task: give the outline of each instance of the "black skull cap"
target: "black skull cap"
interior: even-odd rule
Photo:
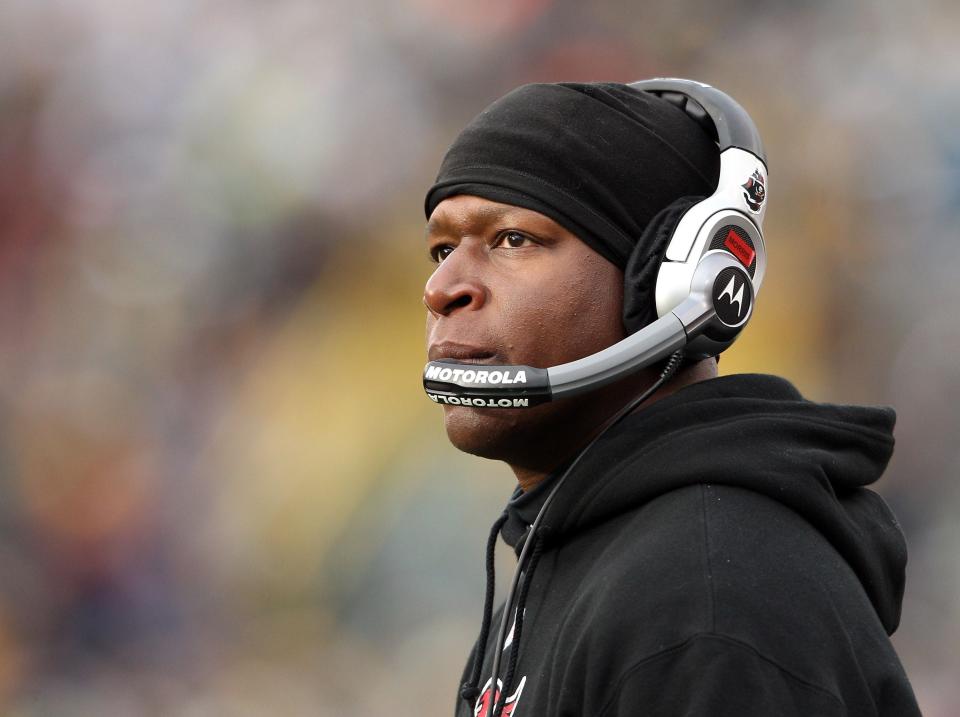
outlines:
[[[652,218],[681,197],[712,195],[718,181],[720,161],[717,145],[697,123],[669,101],[619,83],[559,83],[523,85],[494,102],[468,124],[445,154],[437,178],[424,199],[427,219],[439,203],[449,197],[465,194],[532,209],[552,218],[622,270],[631,262],[658,267],[660,257],[648,256],[639,244]],[[664,249],[651,245],[650,252]]]

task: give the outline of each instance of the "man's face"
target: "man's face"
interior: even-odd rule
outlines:
[[[520,364],[543,368],[571,361],[601,350],[625,337],[621,319],[623,282],[621,271],[553,220],[538,212],[461,194],[442,201],[431,215],[427,229],[428,251],[439,264],[425,285],[424,302],[428,309],[426,331],[429,360],[448,358],[484,364]],[[450,441],[461,450],[515,464],[538,459],[532,455],[569,446],[611,413],[611,392],[602,390],[528,409],[496,409],[443,405],[445,424]]]

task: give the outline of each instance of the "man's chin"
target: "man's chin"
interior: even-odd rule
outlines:
[[[498,460],[507,460],[514,455],[524,442],[521,427],[531,420],[536,422],[536,409],[504,409],[476,408],[460,406],[443,406],[444,421],[448,439],[457,449],[480,457]]]

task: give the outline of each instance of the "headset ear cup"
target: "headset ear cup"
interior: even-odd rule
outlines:
[[[657,314],[655,293],[657,277],[668,245],[680,220],[689,208],[704,199],[704,197],[682,197],[658,212],[648,224],[632,252],[624,272],[623,324],[628,335],[634,333],[658,318]]]

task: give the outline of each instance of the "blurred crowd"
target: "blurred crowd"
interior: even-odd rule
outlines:
[[[752,326],[721,363],[721,373],[751,371],[783,374],[816,401],[892,404],[898,411],[897,454],[879,489],[899,517],[911,547],[903,622],[894,639],[927,717],[960,715],[960,482],[960,360],[958,225],[960,221],[960,6],[951,0],[889,1],[580,3],[573,0],[233,0],[88,0],[7,0],[0,5],[0,713],[25,717],[71,715],[448,715],[452,710],[459,673],[480,621],[483,537],[514,483],[503,466],[460,455],[445,442],[438,411],[418,389],[423,356],[421,288],[431,268],[423,243],[423,198],[445,149],[466,120],[521,82],[687,76],[724,88],[751,112],[764,137],[771,168],[766,234],[771,265]]]

